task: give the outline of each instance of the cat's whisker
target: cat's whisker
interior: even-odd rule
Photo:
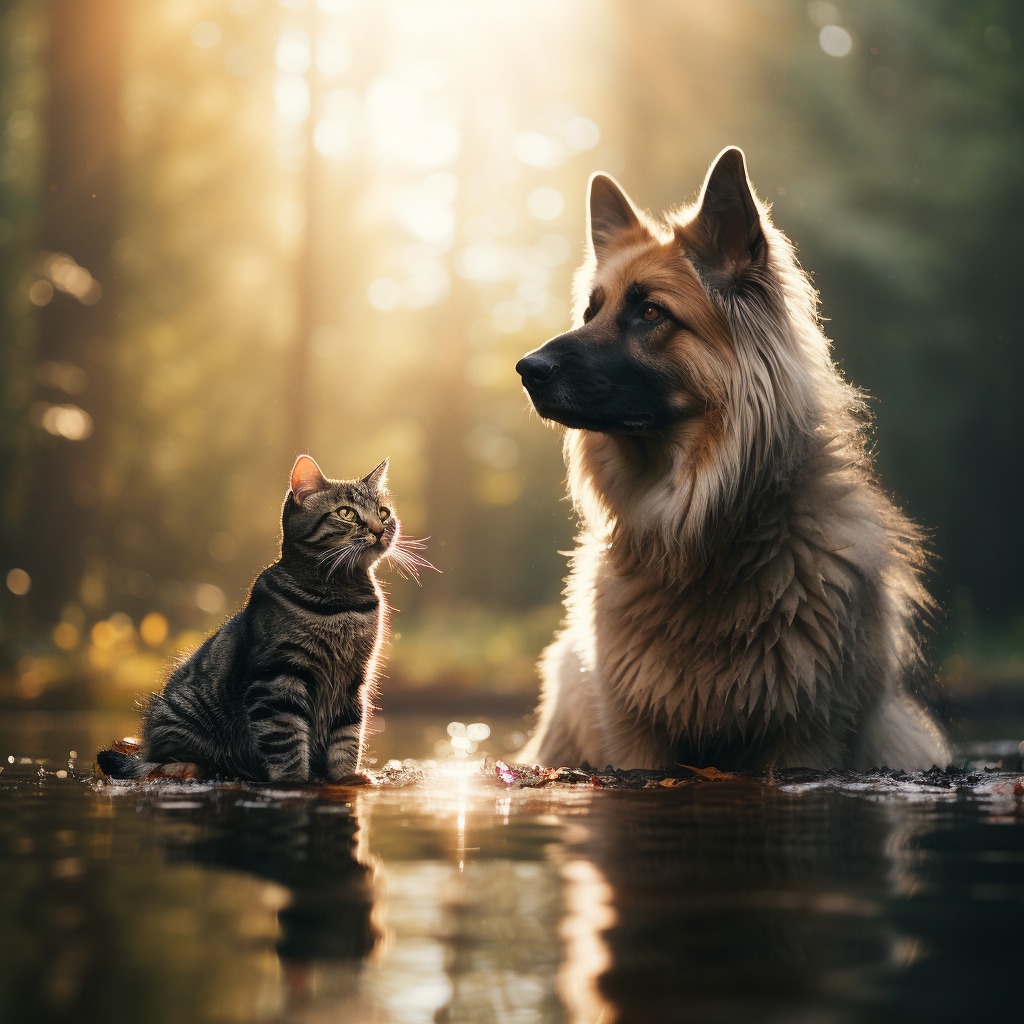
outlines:
[[[333,557],[331,558],[327,575],[329,579],[334,573],[334,572],[352,560],[356,549],[350,546],[344,546],[337,548],[332,548],[330,553]]]
[[[418,555],[411,552],[400,551],[394,553],[394,558],[399,561],[410,566],[414,566],[424,568],[431,568],[440,573],[440,570],[426,559]]]
[[[390,568],[396,572],[402,579],[414,578],[419,586],[419,581],[418,576],[413,573],[407,572],[403,567],[402,563],[388,555],[385,558]]]
[[[326,562],[336,557],[338,549],[333,547],[330,547],[317,558],[317,563],[318,567],[323,565]]]
[[[420,586],[419,569],[429,568],[437,572],[442,571],[416,552],[426,549],[426,540],[400,534],[393,542],[385,557],[391,567],[403,578],[412,578]]]
[[[429,538],[420,539],[406,536],[402,536],[394,541],[393,546],[401,547],[406,549],[425,550],[427,546],[426,542]]]

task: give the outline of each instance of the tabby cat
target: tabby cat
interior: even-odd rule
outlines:
[[[135,756],[104,750],[97,759],[101,770],[115,778],[145,778],[167,763],[195,763],[201,774],[258,781],[339,780],[359,770],[381,642],[388,630],[389,608],[373,571],[382,556],[414,574],[418,566],[428,564],[412,551],[421,544],[403,537],[386,489],[387,459],[362,480],[326,480],[313,458],[303,454],[295,461],[282,511],[282,545],[279,559],[258,575],[243,610],[228,620],[171,675],[161,695],[153,695],[144,712],[141,751]]]

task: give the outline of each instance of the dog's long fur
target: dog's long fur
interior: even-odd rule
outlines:
[[[948,763],[949,749],[940,729],[912,695],[913,681],[927,671],[916,636],[920,614],[930,603],[920,579],[924,563],[919,530],[891,503],[874,476],[864,434],[868,418],[861,394],[841,379],[820,326],[815,292],[787,240],[752,191],[741,151],[728,148],[714,161],[697,203],[656,222],[636,209],[611,178],[595,174],[588,195],[588,258],[578,274],[574,328],[524,358],[517,367],[540,415],[568,426],[564,441],[570,493],[583,522],[566,589],[566,625],[540,661],[543,687],[538,729],[520,757],[538,763],[651,768],[680,763],[733,768],[780,766],[921,769]]]

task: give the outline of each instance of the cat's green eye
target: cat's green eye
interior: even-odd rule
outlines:
[[[353,522],[356,518],[356,512],[351,508],[347,507],[343,507],[338,509],[336,514],[342,519],[348,522]]]
[[[387,520],[391,514],[391,510],[387,507],[381,506],[378,511],[379,511],[379,517],[382,522]]]

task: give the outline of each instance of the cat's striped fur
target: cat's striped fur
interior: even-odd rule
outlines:
[[[359,770],[379,651],[388,627],[389,610],[373,567],[386,554],[401,560],[400,523],[391,511],[386,486],[387,461],[359,481],[326,480],[312,458],[301,455],[295,464],[282,513],[281,557],[257,576],[245,606],[172,673],[162,693],[151,698],[144,712],[142,754],[119,764],[111,751],[99,765],[112,776],[148,777],[161,763],[186,762],[198,765],[203,774],[259,781],[338,780]]]

